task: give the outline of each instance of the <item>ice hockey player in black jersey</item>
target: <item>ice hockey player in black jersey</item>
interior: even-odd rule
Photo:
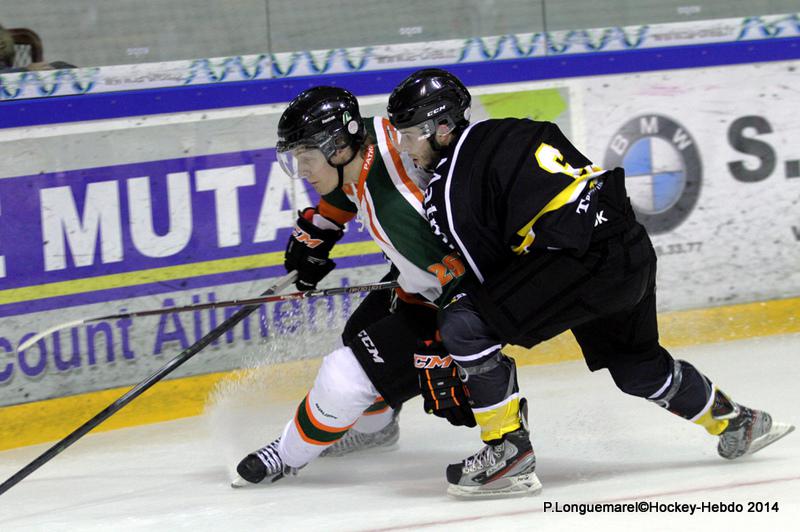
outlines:
[[[519,396],[514,362],[502,349],[506,343],[531,347],[569,329],[573,332],[591,371],[606,368],[621,391],[646,399],[701,426],[718,438],[718,454],[730,460],[752,453],[794,430],[790,424],[774,422],[768,413],[737,404],[689,362],[675,359],[659,344],[655,304],[656,255],[645,228],[636,221],[625,189],[624,169],[602,170],[576,149],[553,123],[511,118],[469,123],[471,97],[465,86],[453,75],[440,69],[425,69],[408,76],[391,94],[387,110],[391,122],[400,132],[399,146],[420,167],[433,173],[425,193],[425,211],[434,232],[463,258],[479,283],[456,295],[439,314],[439,327],[446,348],[459,366],[485,447],[474,455],[447,467],[448,492],[457,497],[496,497],[533,494],[542,487],[535,475],[535,460],[527,425],[525,399]]]

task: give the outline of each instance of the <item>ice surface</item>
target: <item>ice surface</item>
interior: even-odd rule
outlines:
[[[545,488],[539,496],[513,500],[464,502],[447,499],[444,467],[479,449],[478,430],[450,427],[446,422],[424,414],[419,401],[411,401],[402,412],[400,444],[397,450],[318,460],[301,471],[299,476],[268,485],[235,490],[228,487],[234,465],[246,452],[275,438],[296,405],[245,389],[229,391],[208,416],[87,436],[0,498],[0,530],[171,530],[476,530],[618,530],[622,527],[652,530],[795,530],[800,516],[800,433],[796,432],[756,455],[731,463],[716,456],[716,440],[699,428],[648,403],[619,393],[606,372],[589,373],[581,361],[555,365],[520,368],[521,388],[530,401],[538,474]],[[768,410],[777,419],[798,425],[797,356],[800,352],[800,335],[789,335],[676,350],[673,354],[691,361],[740,403]],[[556,513],[544,510],[545,503],[640,502],[662,503],[742,503],[743,513]],[[0,452],[0,475],[5,479],[49,447],[45,445]],[[747,513],[748,502],[778,503],[778,512]]]

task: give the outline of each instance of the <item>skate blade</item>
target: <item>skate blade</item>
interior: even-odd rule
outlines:
[[[773,422],[772,426],[769,432],[754,440],[751,445],[746,454],[752,454],[775,442],[793,432],[795,428],[794,426],[787,423],[783,423]]]
[[[396,441],[390,444],[389,444],[343,450],[328,451],[328,449],[319,456],[322,458],[336,458],[349,455],[354,453],[377,454],[394,451],[398,449],[400,444]]]
[[[482,499],[487,500],[531,496],[541,493],[542,485],[535,473],[518,476],[512,479],[506,479],[511,481],[510,485],[494,489],[489,486],[464,486],[452,484],[448,484],[447,494],[451,497],[460,500],[467,500]]]
[[[254,485],[256,485],[244,479],[240,476],[237,475],[233,480],[231,483],[231,487],[236,489]]]
[[[260,484],[264,484],[273,483],[285,477],[283,473],[279,473],[272,477],[265,477],[261,482],[257,483],[251,482],[237,475],[231,483],[231,488],[242,488],[250,486],[255,486]]]

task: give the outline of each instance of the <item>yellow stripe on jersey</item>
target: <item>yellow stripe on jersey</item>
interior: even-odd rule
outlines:
[[[590,180],[605,172],[602,168],[593,165],[578,169],[574,169],[567,163],[562,163],[563,157],[560,151],[546,143],[541,143],[536,151],[535,155],[539,166],[550,173],[559,173],[571,177],[574,181],[565,188],[545,205],[530,221],[517,231],[517,235],[523,238],[522,243],[512,249],[516,254],[523,254],[527,253],[535,238],[535,233],[532,229],[534,224],[545,214],[559,209],[564,206],[575,201]],[[590,187],[594,185],[590,183]]]

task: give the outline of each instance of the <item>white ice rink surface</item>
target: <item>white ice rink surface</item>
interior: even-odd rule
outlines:
[[[419,400],[407,404],[401,417],[401,436],[397,450],[317,460],[295,477],[270,485],[235,490],[228,487],[232,468],[249,449],[272,440],[293,411],[294,404],[263,406],[220,407],[214,415],[87,436],[0,497],[0,530],[82,531],[165,530],[217,531],[264,530],[593,530],[710,530],[719,531],[800,530],[800,431],[752,456],[732,463],[716,457],[716,440],[699,428],[648,403],[619,393],[605,371],[589,374],[582,362],[520,368],[521,389],[530,400],[538,474],[545,488],[539,496],[512,500],[461,502],[447,498],[444,468],[480,448],[477,429],[452,428],[445,422],[423,414]],[[672,354],[691,361],[742,404],[767,409],[777,419],[798,425],[798,362],[800,334],[677,350]],[[744,512],[704,513],[558,513],[544,510],[545,503],[639,503],[741,503]],[[0,475],[5,479],[49,447],[45,445],[0,452]],[[777,504],[778,511],[747,512],[749,502]],[[227,432],[249,408],[252,419],[236,434]]]

